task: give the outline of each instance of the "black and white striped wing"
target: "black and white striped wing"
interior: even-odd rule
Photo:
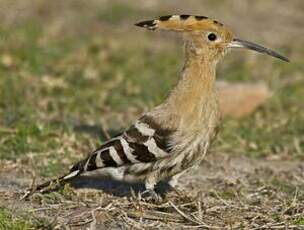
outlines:
[[[112,167],[116,167],[144,162],[153,162],[161,158],[165,158],[169,155],[171,150],[170,145],[170,137],[173,131],[171,130],[163,129],[148,116],[144,116],[138,120],[127,130],[122,134],[106,142],[96,150],[86,159],[73,166],[70,173],[77,172],[77,175],[86,171],[91,171],[99,168]]]

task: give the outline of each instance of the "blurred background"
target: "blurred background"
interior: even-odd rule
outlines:
[[[262,0],[249,1],[239,0],[224,0],[220,1],[208,0],[157,0],[151,1],[139,0],[135,1],[127,0],[0,0],[0,164],[4,168],[13,165],[31,170],[39,177],[51,177],[65,172],[72,162],[84,156],[106,138],[106,133],[113,135],[126,127],[143,112],[162,102],[169,91],[177,82],[182,65],[182,42],[179,36],[173,33],[157,31],[152,32],[133,26],[135,22],[171,14],[189,14],[209,16],[231,27],[238,37],[272,48],[290,58],[291,63],[285,63],[267,56],[248,51],[233,51],[219,64],[218,75],[219,80],[235,84],[244,83],[249,84],[260,83],[269,90],[269,95],[255,111],[245,116],[225,116],[220,134],[213,151],[233,156],[245,156],[251,158],[274,159],[279,161],[292,160],[300,161],[304,159],[304,105],[303,101],[304,85],[304,1]],[[242,94],[234,95],[231,90],[225,96],[232,100],[236,97],[242,98]],[[234,110],[242,109],[242,105]]]

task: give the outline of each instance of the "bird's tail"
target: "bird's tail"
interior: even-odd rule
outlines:
[[[69,173],[60,177],[51,180],[38,185],[34,186],[26,191],[24,195],[21,198],[21,200],[23,200],[35,193],[37,192],[44,193],[53,191],[58,189],[70,180],[81,174],[82,171],[77,169],[78,170],[72,170],[75,168],[73,167]]]

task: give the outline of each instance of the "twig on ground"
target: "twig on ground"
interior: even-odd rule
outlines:
[[[27,190],[24,195],[20,197],[20,201],[21,201],[27,198],[33,194],[35,192],[36,188],[36,175],[34,171],[33,170],[29,170],[29,172],[31,175],[31,181],[32,179],[31,185],[29,190],[28,188],[28,192]]]
[[[96,226],[97,222],[95,214],[95,211],[101,210],[101,207],[98,207],[96,208],[91,211],[92,221],[90,224],[90,228],[88,229],[92,230],[96,230]]]
[[[204,223],[197,221],[192,218],[188,216],[182,211],[174,204],[172,203],[174,202],[169,201],[169,203],[177,212],[179,214],[187,220],[197,225],[205,225]]]
[[[223,199],[216,191],[213,191],[214,195],[215,193],[216,198],[218,198],[224,205],[229,206],[230,206],[228,202]]]

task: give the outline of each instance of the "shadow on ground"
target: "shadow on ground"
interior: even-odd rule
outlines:
[[[80,176],[79,178],[75,178],[74,180],[70,182],[73,187],[77,189],[80,189],[87,188],[99,190],[108,194],[110,194],[119,197],[130,196],[132,195],[132,191],[136,194],[142,193],[146,190],[145,189],[144,183],[130,183],[118,181],[110,179],[99,178],[94,176]],[[173,190],[167,182],[161,182],[156,186],[155,191],[161,196],[163,197],[169,192]]]

